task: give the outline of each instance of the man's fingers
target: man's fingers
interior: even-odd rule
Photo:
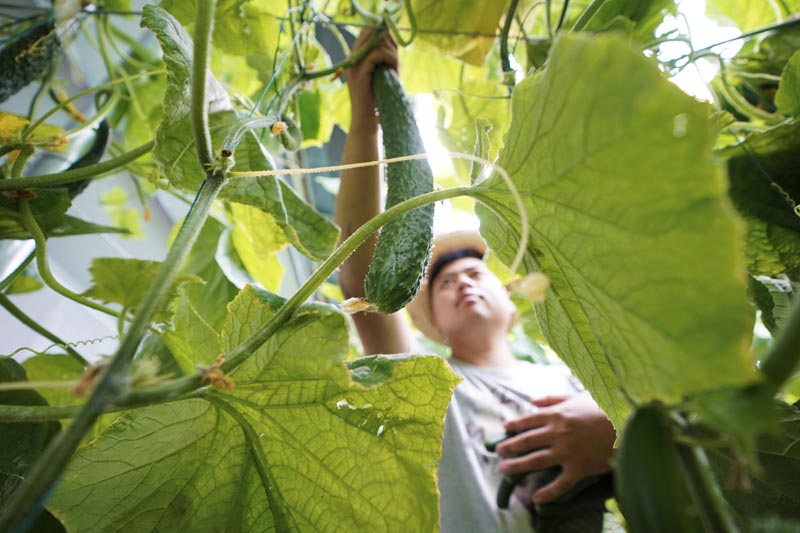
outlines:
[[[514,474],[525,473],[543,469],[557,465],[549,449],[542,449],[520,457],[504,460],[500,462],[499,467],[502,473],[507,474]]]
[[[532,494],[532,501],[536,504],[546,503],[554,500],[558,498],[574,486],[577,481],[570,474],[568,470],[565,470],[550,483],[539,489]]]
[[[508,439],[497,445],[496,450],[500,456],[510,456],[517,455],[548,447],[552,445],[552,439],[545,427],[542,427],[526,431]]]
[[[523,431],[531,429],[545,425],[548,422],[546,413],[540,412],[534,412],[516,419],[510,420],[504,423],[504,427],[508,431],[519,433]]]
[[[544,397],[532,400],[532,404],[533,403],[539,407],[548,407],[562,402],[569,398],[569,396],[546,396]]]

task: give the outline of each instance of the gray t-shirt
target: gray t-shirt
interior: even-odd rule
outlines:
[[[498,468],[499,456],[486,451],[485,443],[505,435],[502,422],[538,410],[531,400],[551,395],[569,395],[583,390],[579,382],[571,375],[566,367],[558,365],[539,365],[520,360],[508,368],[489,368],[476,366],[451,358],[451,368],[464,379],[456,388],[446,416],[442,457],[439,470],[439,487],[441,494],[441,531],[445,533],[524,531],[532,531],[529,512],[522,502],[529,503],[536,481],[530,476],[514,490],[508,510],[496,508],[496,495],[502,476]]]

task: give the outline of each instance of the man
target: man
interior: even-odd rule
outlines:
[[[584,480],[608,471],[615,435],[609,420],[563,367],[530,364],[513,357],[506,337],[517,312],[505,288],[482,261],[487,247],[476,233],[457,233],[436,240],[426,283],[409,308],[412,318],[422,333],[451,347],[451,368],[464,379],[457,387],[447,415],[439,477],[442,531],[522,531],[531,529],[529,509],[558,499]],[[345,146],[343,162],[348,163],[377,160],[378,121],[371,89],[371,76],[376,66],[383,63],[398,69],[397,46],[385,36],[361,63],[346,72],[352,107],[350,131]],[[334,217],[342,229],[343,239],[380,211],[379,173],[376,167],[343,171]],[[357,313],[353,318],[366,353],[425,353],[414,346],[413,337],[402,314]],[[345,297],[364,297],[363,282],[370,264],[377,237],[373,236],[343,264],[339,280]],[[499,509],[496,503],[498,489],[504,474],[517,474],[540,472],[527,478],[514,492],[508,510]],[[507,432],[517,434],[497,446],[496,453],[487,451],[484,443]],[[371,33],[363,32],[354,44],[354,51],[363,45]]]

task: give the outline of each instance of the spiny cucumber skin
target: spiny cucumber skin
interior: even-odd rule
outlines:
[[[5,101],[27,85],[46,73],[61,48],[60,42],[55,33],[55,23],[51,20],[46,20],[36,24],[24,34],[4,47],[0,53],[0,98],[0,102]]]
[[[434,204],[429,204],[404,214],[384,226],[381,232],[371,266],[365,281],[366,300],[375,305],[380,313],[392,313],[401,309],[413,299],[419,287],[430,258],[433,233]],[[377,67],[373,77],[373,91],[381,122],[385,157],[389,158],[425,152],[424,146],[412,111],[396,73],[386,66]],[[386,208],[433,190],[433,177],[431,167],[425,159],[390,164],[387,169],[388,191],[386,201]]]

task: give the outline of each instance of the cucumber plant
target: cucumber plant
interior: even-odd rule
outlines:
[[[234,2],[133,2],[101,0],[48,8],[11,9],[1,18],[0,238],[33,241],[33,252],[0,279],[0,302],[16,333],[26,327],[57,345],[28,357],[26,346],[0,358],[1,530],[304,529],[434,529],[439,517],[435,479],[443,417],[455,379],[440,358],[420,356],[350,358],[345,320],[335,305],[308,301],[358,245],[384,226],[367,294],[382,312],[397,310],[413,296],[428,255],[434,203],[466,195],[475,200],[483,234],[501,261],[520,266],[515,275],[543,271],[552,282],[546,300],[520,311],[531,336],[549,344],[584,382],[620,432],[617,480],[620,508],[631,532],[674,523],[691,530],[756,530],[769,517],[797,527],[798,461],[791,453],[797,428],[799,306],[793,297],[800,266],[799,190],[794,177],[798,146],[797,1],[753,2],[746,11],[716,0],[707,4],[742,28],[742,50],[732,60],[717,56],[717,47],[691,48],[678,58],[655,53],[663,42],[689,42],[678,30],[663,31],[677,7],[672,1],[488,3],[479,9],[467,0]],[[431,170],[424,161],[390,165],[387,209],[338,246],[336,228],[307,202],[313,182],[278,178],[310,158],[305,148],[330,140],[336,124],[348,123],[339,76],[376,43],[350,55],[347,36],[364,23],[391,32],[404,48],[400,82],[386,69],[375,80],[388,157],[425,151],[400,92],[433,92],[441,142],[449,149],[497,160],[522,198],[496,173],[484,177],[455,162],[457,178],[439,177],[443,189],[433,191]],[[50,267],[52,239],[125,231],[67,214],[76,194],[110,172],[131,173],[141,200],[169,193],[191,204],[161,262],[94,257],[91,285],[78,293],[62,284]],[[119,340],[108,359],[87,361],[80,339],[68,338],[45,316],[16,305],[17,294],[45,284],[62,298],[115,318]],[[287,245],[319,266],[286,299],[260,287],[233,284],[233,264],[264,287],[279,287],[281,271],[265,267]],[[664,79],[704,58],[721,63],[716,104],[699,103]],[[87,47],[100,59],[104,79],[75,88],[65,80],[78,79]],[[751,344],[756,313],[775,339]],[[81,135],[93,141],[84,156],[67,155]],[[669,483],[647,492],[654,471]],[[35,264],[41,284],[28,275]]]

